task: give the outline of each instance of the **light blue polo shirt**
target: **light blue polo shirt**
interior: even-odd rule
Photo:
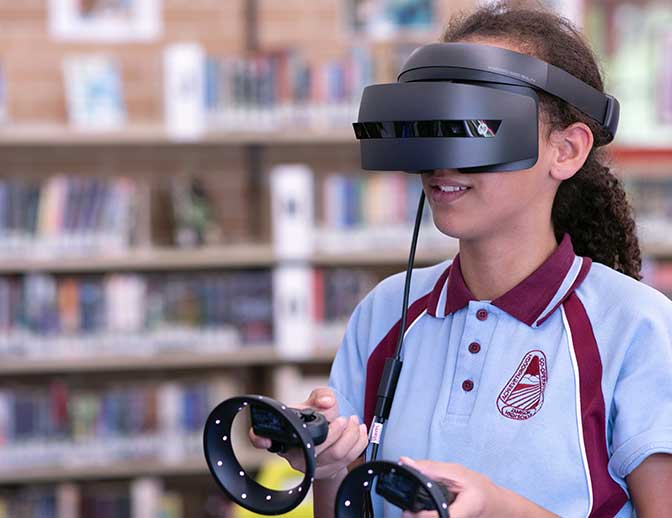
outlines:
[[[653,288],[574,253],[570,237],[566,235],[554,253],[536,271],[504,295],[492,301],[476,301],[463,281],[458,258],[413,272],[402,369],[389,421],[385,426],[379,459],[396,461],[400,456],[458,463],[488,476],[491,480],[564,517],[631,517],[634,513],[624,478],[648,456],[657,452],[672,453],[672,302]],[[394,352],[399,331],[404,272],[384,280],[363,299],[353,313],[331,370],[330,385],[336,392],[341,415],[356,414],[370,425],[384,360]],[[399,517],[400,511],[374,496],[376,516]]]

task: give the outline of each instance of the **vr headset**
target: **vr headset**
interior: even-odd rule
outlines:
[[[395,83],[371,85],[364,88],[357,122],[353,124],[356,137],[360,141],[362,167],[366,170],[399,170],[413,173],[442,168],[456,169],[463,173],[496,172],[528,169],[536,163],[538,155],[538,90],[562,99],[596,121],[607,130],[611,142],[616,132],[619,116],[619,103],[614,97],[600,92],[562,69],[530,56],[494,46],[464,43],[436,43],[419,47],[407,59]]]

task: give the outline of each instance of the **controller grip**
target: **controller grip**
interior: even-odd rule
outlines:
[[[455,500],[457,495],[453,492],[448,489],[445,485],[441,483],[437,483],[437,486],[444,496],[448,505],[452,504],[454,500]]]

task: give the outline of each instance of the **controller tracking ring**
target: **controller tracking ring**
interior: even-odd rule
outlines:
[[[227,399],[214,408],[206,420],[203,439],[204,450],[207,464],[212,475],[219,486],[234,502],[251,511],[267,515],[275,515],[289,512],[302,502],[309,490],[313,480],[316,464],[314,449],[315,444],[308,429],[308,425],[289,407],[271,398],[259,395],[247,395]],[[290,489],[280,490],[269,489],[259,484],[247,474],[236,457],[232,446],[231,435],[232,424],[237,414],[245,408],[252,405],[259,406],[279,416],[298,437],[304,457],[305,471],[303,480],[296,486]]]

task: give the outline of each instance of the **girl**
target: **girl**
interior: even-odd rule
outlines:
[[[421,180],[437,227],[445,234],[459,238],[459,253],[454,261],[414,270],[401,375],[379,458],[407,462],[446,485],[458,495],[449,510],[452,517],[595,516],[671,517],[672,490],[672,302],[640,281],[640,253],[631,211],[620,183],[604,164],[600,147],[608,141],[603,129],[587,116],[558,99],[540,91],[538,162],[530,169],[504,173],[464,174],[447,169],[424,172]],[[325,413],[331,422],[328,440],[319,447],[314,494],[316,517],[332,517],[335,493],[349,466],[367,446],[366,425],[370,422],[383,360],[393,352],[398,335],[403,273],[381,282],[355,309],[333,366],[328,388],[316,389],[305,403]],[[568,21],[546,11],[492,4],[450,24],[443,40],[497,46],[536,57],[562,68],[602,92],[603,82],[590,49]],[[377,516],[398,516],[402,513],[372,493]]]

